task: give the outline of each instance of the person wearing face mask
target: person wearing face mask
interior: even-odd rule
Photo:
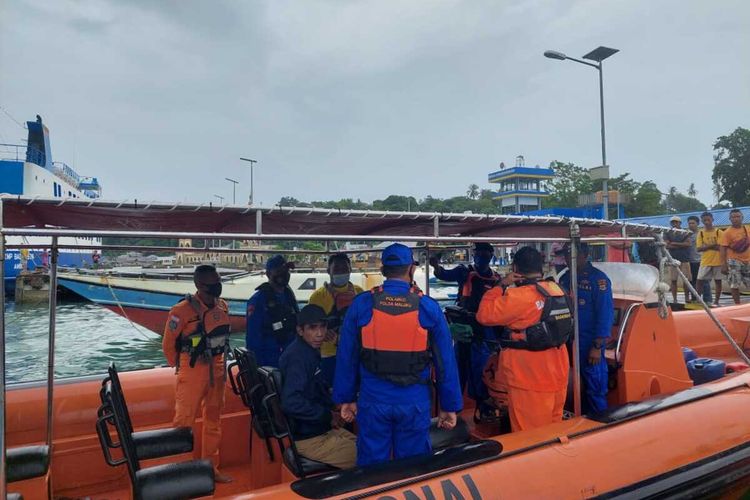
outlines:
[[[321,369],[326,380],[332,386],[335,371],[336,355],[339,329],[348,308],[351,304],[355,296],[363,291],[361,287],[352,284],[350,280],[351,264],[349,257],[343,253],[338,253],[330,256],[328,260],[328,273],[331,281],[314,291],[310,298],[309,303],[319,306],[326,312],[329,318],[329,325],[326,337],[320,349],[321,361]]]
[[[444,315],[438,303],[412,286],[415,266],[411,249],[399,243],[388,246],[382,253],[382,273],[386,279],[382,285],[356,297],[347,311],[340,334],[333,394],[333,401],[341,404],[341,416],[347,423],[357,419],[359,430],[357,441],[357,465],[362,466],[431,452],[429,433],[431,414],[431,364],[434,369],[440,405],[438,424],[441,428],[453,429],[463,403],[449,329]]]
[[[496,410],[490,402],[490,396],[483,380],[483,372],[492,351],[486,341],[496,341],[494,329],[479,324],[472,318],[468,321],[473,333],[470,339],[456,337],[455,350],[462,390],[468,386],[468,396],[476,401],[475,421],[494,421],[497,417]],[[434,269],[434,274],[437,279],[458,283],[459,291],[457,304],[470,313],[475,314],[484,293],[498,284],[502,277],[490,268],[490,263],[494,255],[494,248],[488,243],[479,242],[474,244],[473,265],[460,265],[448,270],[439,265],[439,257],[430,258],[430,264]]]
[[[175,398],[175,414],[173,427],[193,427],[198,410],[202,407],[202,457],[210,459],[213,464],[215,481],[225,483],[232,479],[219,471],[219,448],[221,440],[220,415],[224,404],[225,358],[229,345],[230,323],[227,303],[221,299],[222,285],[219,275],[214,267],[209,265],[198,265],[194,272],[195,294],[187,296],[170,310],[162,341],[163,352],[169,365],[176,367],[177,380]]]
[[[296,336],[296,316],[299,310],[296,298],[292,290],[289,286],[290,276],[290,269],[294,269],[294,264],[287,262],[283,256],[277,255],[266,261],[266,275],[269,281],[259,286],[247,302],[246,319],[246,349],[253,351],[259,366],[269,366],[278,368],[280,355]]]
[[[340,469],[353,468],[356,458],[356,436],[341,427],[345,424],[331,398],[330,385],[324,378],[320,368],[321,360],[320,350],[328,330],[328,319],[325,310],[316,305],[308,304],[299,313],[297,330],[298,336],[282,354],[279,360],[282,377],[281,398],[281,407],[289,422],[291,431],[299,454],[307,458],[334,466]]]

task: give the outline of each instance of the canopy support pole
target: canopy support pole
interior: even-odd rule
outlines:
[[[6,422],[5,418],[6,414],[5,360],[5,235],[0,231],[0,499],[6,499],[6,457],[5,438]],[[3,200],[0,198],[0,229],[2,229],[3,223]]]
[[[572,357],[573,361],[573,389],[574,413],[576,417],[581,416],[582,412],[581,407],[581,391],[580,368],[580,345],[578,315],[578,278],[577,259],[580,241],[580,228],[574,221],[570,226],[570,293],[572,297],[573,311],[573,318],[574,336],[572,345],[573,349]]]
[[[429,242],[425,248],[426,251],[424,268],[425,270],[425,293],[428,297],[430,293],[430,279],[429,272],[430,250]]]
[[[53,434],[53,412],[55,349],[56,317],[57,289],[58,238],[53,236],[52,241],[50,260],[49,301],[49,329],[48,352],[47,393],[47,427],[46,440],[50,453],[52,457]]]

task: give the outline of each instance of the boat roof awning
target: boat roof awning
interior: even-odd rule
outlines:
[[[578,224],[582,238],[600,237],[621,238],[651,237],[660,232],[674,232],[671,228],[593,219],[575,219],[553,216],[532,216],[456,213],[396,212],[292,207],[254,207],[235,205],[218,206],[155,202],[151,203],[23,197],[3,195],[0,199],[2,203],[2,232],[8,235],[84,236],[202,238],[220,235],[229,239],[342,239],[424,241],[540,240],[569,240],[571,223]]]

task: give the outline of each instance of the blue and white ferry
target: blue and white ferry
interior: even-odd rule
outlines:
[[[42,122],[41,116],[37,115],[36,120],[27,122],[28,136],[26,145],[10,144],[0,144],[0,193],[30,196],[66,198],[82,198],[95,199],[100,197],[102,191],[96,177],[81,177],[67,164],[54,161],[51,152],[48,128]],[[48,265],[48,252],[42,249],[19,250],[15,249],[5,249],[5,288],[11,295],[14,291],[16,276],[25,267],[29,270]],[[60,250],[58,265],[70,267],[79,267],[91,265],[94,253],[90,250]],[[26,244],[30,245],[47,242],[49,238],[37,237],[8,237],[7,244],[12,245]],[[59,244],[83,244],[80,238],[59,238]],[[94,238],[85,243],[94,246],[101,244],[101,238]]]

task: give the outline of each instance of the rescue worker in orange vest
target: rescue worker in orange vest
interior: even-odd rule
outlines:
[[[346,253],[337,253],[329,256],[327,268],[330,280],[311,294],[309,304],[317,305],[325,311],[328,317],[328,331],[320,349],[321,360],[320,368],[326,381],[332,387],[335,370],[339,330],[346,312],[356,295],[362,292],[362,288],[351,283],[350,279],[351,271],[351,261]]]
[[[412,286],[415,265],[411,249],[401,244],[391,244],[382,253],[382,272],[386,279],[382,286],[357,296],[348,310],[340,333],[333,396],[334,402],[342,404],[340,416],[350,423],[356,415],[359,426],[357,441],[357,465],[361,466],[431,452],[429,430],[431,417],[430,364],[434,365],[440,406],[438,426],[449,430],[458,422],[456,413],[462,410],[462,399],[455,358],[448,326],[440,306]]]
[[[221,438],[220,415],[224,403],[225,367],[225,356],[229,346],[230,323],[227,303],[221,299],[222,285],[218,272],[211,265],[198,265],[194,272],[195,294],[187,296],[170,310],[162,341],[163,352],[170,366],[175,366],[177,376],[174,427],[193,426],[198,410],[202,407],[203,422],[201,444],[201,456],[213,461],[215,482],[230,483],[231,478],[219,471],[219,450]]]
[[[481,324],[504,327],[499,341],[503,349],[499,356],[499,368],[507,385],[508,395],[508,408],[512,431],[526,430],[561,421],[567,388],[569,364],[567,351],[565,343],[573,332],[573,326],[569,298],[554,281],[542,281],[543,271],[543,258],[539,251],[531,247],[524,247],[515,254],[512,272],[503,278],[501,285],[487,292],[480,303],[477,319]]]

